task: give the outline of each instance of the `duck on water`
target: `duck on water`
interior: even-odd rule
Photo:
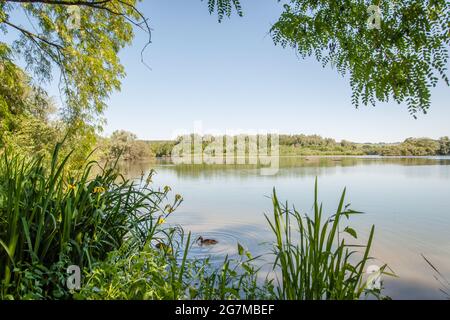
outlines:
[[[196,241],[200,246],[206,245],[214,245],[218,243],[218,241],[214,239],[206,239],[201,236],[199,236]]]

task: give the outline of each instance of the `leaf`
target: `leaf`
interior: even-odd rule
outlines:
[[[237,245],[238,247],[238,253],[241,257],[243,255],[245,251],[241,244],[238,243]]]
[[[349,234],[354,238],[357,239],[357,235],[356,231],[353,228],[347,227],[344,229],[344,233],[345,232]]]

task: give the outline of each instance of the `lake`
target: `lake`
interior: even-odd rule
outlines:
[[[336,210],[343,187],[347,188],[346,202],[354,209],[366,213],[352,218],[349,223],[358,233],[358,239],[352,242],[362,244],[367,238],[371,225],[375,225],[375,235],[372,255],[378,259],[372,263],[382,266],[386,262],[399,278],[383,277],[384,293],[395,299],[442,299],[446,297],[438,290],[442,287],[433,276],[433,271],[420,254],[424,254],[436,266],[443,275],[450,279],[450,157],[402,158],[363,157],[281,157],[278,174],[271,176],[261,176],[258,168],[247,165],[174,165],[168,160],[128,163],[121,168],[129,178],[140,178],[142,172],[147,173],[152,168],[157,171],[154,181],[156,186],[170,185],[174,192],[183,195],[184,201],[178,210],[168,219],[169,223],[180,224],[187,230],[191,230],[194,234],[216,239],[220,242],[215,246],[193,248],[193,254],[200,256],[210,255],[219,260],[227,254],[236,255],[237,241],[256,255],[270,251],[267,244],[272,238],[263,213],[271,214],[271,203],[270,196],[274,187],[279,198],[295,205],[298,211],[309,214],[312,210],[315,177],[318,177],[320,199],[324,205],[324,213],[331,215]]]

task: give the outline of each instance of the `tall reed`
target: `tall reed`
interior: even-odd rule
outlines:
[[[359,299],[366,289],[364,278],[366,264],[370,258],[369,254],[374,234],[374,225],[371,229],[366,246],[355,246],[347,243],[344,233],[354,238],[358,237],[356,231],[348,226],[340,230],[341,220],[360,213],[344,205],[346,190],[342,193],[337,210],[330,218],[323,217],[323,208],[318,199],[318,188],[316,179],[314,195],[314,213],[312,217],[300,214],[295,208],[290,209],[288,204],[281,205],[274,189],[273,194],[273,215],[272,219],[265,215],[276,240],[272,247],[275,258],[273,269],[280,274],[276,278],[278,283],[275,289],[276,298],[293,300],[344,299]],[[359,258],[355,247],[364,247],[363,255]]]

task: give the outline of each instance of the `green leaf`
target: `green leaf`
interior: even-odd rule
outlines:
[[[238,243],[237,245],[238,247],[238,253],[241,257],[243,255],[245,251],[241,244]]]
[[[345,232],[351,235],[353,238],[357,239],[357,233],[353,228],[347,227],[344,229],[344,233]]]

